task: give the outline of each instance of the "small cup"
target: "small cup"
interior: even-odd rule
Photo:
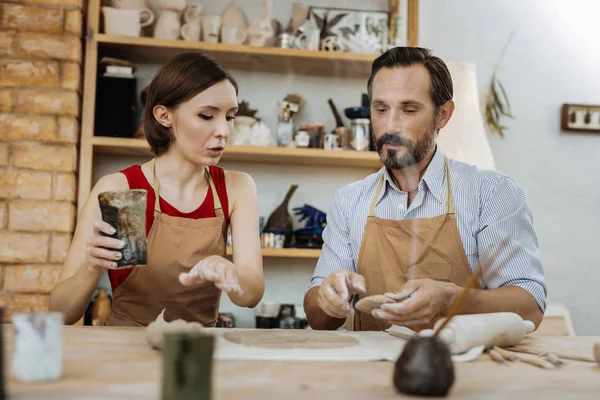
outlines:
[[[227,26],[221,26],[221,42],[228,44],[241,44],[247,39],[247,35],[245,30],[241,30],[235,27]]]
[[[59,379],[62,375],[63,359],[62,326],[64,322],[63,314],[56,312],[47,313],[23,313],[15,314],[12,318],[12,324],[15,330],[11,368],[15,378],[23,382],[50,381]]]
[[[201,32],[201,27],[200,23],[194,22],[189,22],[182,25],[180,29],[180,34],[183,39],[189,41],[196,41],[200,40]]]
[[[221,17],[214,15],[207,15],[202,17],[202,41],[210,43],[219,43],[219,32],[221,24]]]

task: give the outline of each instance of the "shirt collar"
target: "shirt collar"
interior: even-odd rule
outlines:
[[[424,182],[428,189],[439,203],[444,202],[445,190],[445,154],[437,147],[434,155],[421,180]],[[380,201],[388,189],[399,189],[394,182],[388,170],[384,167],[379,172],[384,175],[385,185],[378,197],[377,203]]]

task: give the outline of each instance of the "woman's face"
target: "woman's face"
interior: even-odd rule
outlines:
[[[204,165],[216,165],[220,158],[227,144],[234,125],[234,118],[238,110],[237,94],[234,87],[229,80],[224,80],[207,89],[189,100],[179,105],[172,114],[174,141],[171,145],[184,155],[188,160]]]

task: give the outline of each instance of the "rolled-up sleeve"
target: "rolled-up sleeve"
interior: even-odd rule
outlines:
[[[356,266],[352,256],[349,225],[344,209],[341,204],[344,194],[340,189],[335,195],[330,205],[326,220],[327,224],[323,232],[323,240],[324,242],[321,255],[318,261],[310,283],[306,289],[306,292],[313,287],[318,286],[334,271],[339,270],[343,270],[356,271]]]
[[[511,178],[503,177],[488,198],[482,208],[480,218],[480,229],[477,237],[478,251],[483,272],[483,282],[487,288],[493,289],[505,286],[516,285],[528,291],[534,298],[542,311],[545,310],[547,293],[537,238],[533,226],[532,214],[523,191]]]

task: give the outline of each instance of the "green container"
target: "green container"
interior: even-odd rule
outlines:
[[[164,335],[165,345],[163,352],[163,367],[162,400],[210,400],[212,396],[212,366],[215,337],[213,335],[197,333],[170,333]]]

